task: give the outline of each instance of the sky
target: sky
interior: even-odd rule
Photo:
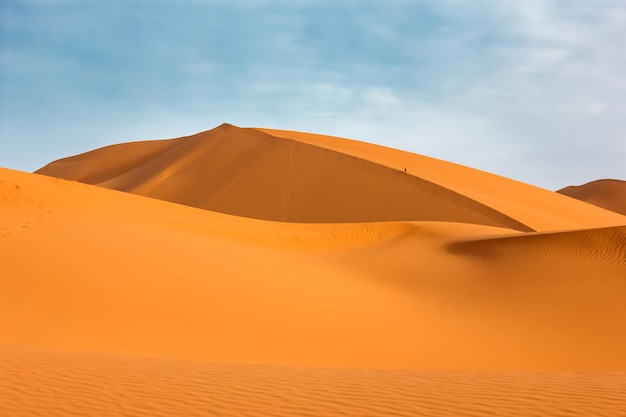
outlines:
[[[455,162],[553,190],[602,178],[626,179],[626,0],[151,0],[0,0],[0,166],[32,172],[53,160],[114,143],[184,136],[210,129],[225,122],[244,127],[264,127],[313,132],[361,140]]]

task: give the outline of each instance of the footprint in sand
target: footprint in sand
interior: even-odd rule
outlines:
[[[38,222],[44,222],[47,216],[52,211],[47,208],[45,200],[37,200],[28,195],[20,185],[16,183],[4,180],[0,180],[0,207],[3,215],[0,219],[0,237],[7,237],[14,236],[17,231],[31,229]]]

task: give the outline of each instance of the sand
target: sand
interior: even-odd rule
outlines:
[[[32,351],[0,350],[0,390],[6,415],[14,417],[47,416],[53,415],[74,416],[96,415],[101,417],[146,416],[194,417],[199,416],[337,416],[360,417],[399,416],[482,416],[491,415],[517,417],[570,416],[618,416],[626,414],[626,375],[617,373],[588,373],[576,375],[569,373],[429,372],[404,370],[349,369],[214,363],[156,358],[143,358]]]
[[[352,141],[288,132],[279,135],[304,135],[316,145],[292,140],[291,146],[307,168],[328,159],[367,179],[335,211],[327,205],[326,197],[343,191],[326,184],[334,175],[302,173],[289,210],[273,201],[256,208],[257,199],[272,200],[281,193],[234,192],[248,182],[271,188],[274,166],[290,162],[284,138],[278,140],[274,156],[274,136],[252,129],[241,129],[226,125],[218,128],[212,149],[228,149],[235,157],[222,158],[245,172],[249,164],[259,164],[246,175],[223,178],[195,177],[204,165],[191,162],[209,156],[198,137],[113,146],[51,164],[41,171],[107,187],[0,168],[0,372],[7,376],[0,381],[0,411],[13,416],[60,415],[322,415],[623,415],[626,409],[626,280],[626,217],[564,196],[454,164]],[[165,200],[165,194],[193,198],[183,184],[214,184],[222,191],[230,181],[233,192],[222,197],[223,213]],[[422,204],[435,204],[438,210],[399,211],[391,194],[377,194],[397,183],[415,190]],[[270,217],[232,215],[247,204]],[[125,177],[136,185],[122,192],[106,188]],[[368,188],[368,181],[379,182],[387,169],[395,180]],[[391,167],[394,158],[408,166],[410,175]],[[177,169],[168,173],[156,162],[164,158]],[[161,186],[172,172],[178,187]],[[340,220],[359,207],[361,218]],[[244,151],[238,141],[250,141],[254,150]],[[288,174],[277,189],[288,190]],[[164,194],[157,198],[146,198],[149,190]],[[264,178],[264,154],[271,160]],[[371,206],[358,199],[369,192]],[[484,195],[490,188],[501,192],[494,196]],[[256,147],[268,142],[266,153]],[[320,194],[307,195],[308,186]],[[326,222],[313,221],[323,214]]]
[[[626,181],[611,179],[601,179],[578,186],[569,186],[557,191],[557,192],[621,214],[626,216]]]

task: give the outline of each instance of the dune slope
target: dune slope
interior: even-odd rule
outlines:
[[[610,179],[601,179],[578,186],[569,186],[557,191],[559,193],[621,214],[626,216],[626,181]]]
[[[624,237],[626,227],[555,233],[525,234],[512,230],[479,225],[435,222],[400,222],[333,224],[289,224],[240,218],[33,174],[1,170],[2,217],[0,248],[4,273],[0,278],[0,344],[219,361],[298,364],[302,365],[464,370],[626,370],[624,322],[626,318]]]
[[[572,201],[552,192],[523,183],[482,171],[448,162],[399,150],[354,140],[308,133],[268,129],[258,129],[273,136],[290,139],[312,144],[367,160],[401,171],[406,169],[408,173],[431,183],[437,184],[511,217],[532,229],[540,231],[603,226],[625,224],[625,218],[603,210],[591,209],[587,205]]]
[[[111,146],[54,162],[36,172],[43,174],[83,182],[228,214],[268,220],[312,223],[416,220],[449,221],[503,227],[524,231],[626,224],[626,217],[603,211],[541,189],[472,169],[422,156],[349,140],[309,134],[261,129],[244,129],[225,124],[215,129],[179,139],[130,143]]]

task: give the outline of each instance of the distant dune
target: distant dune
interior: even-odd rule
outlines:
[[[626,181],[611,179],[601,179],[578,186],[570,186],[557,191],[557,192],[621,214],[626,216]]]
[[[213,130],[178,139],[129,143],[111,146],[54,162],[40,169],[37,173],[73,180],[233,215],[276,221],[315,223],[414,220],[450,221],[505,227],[523,231],[602,226],[607,222],[619,225],[624,219],[607,213],[601,215],[598,211],[545,190],[476,170],[439,160],[357,141],[288,131],[242,128],[225,124]]]
[[[618,416],[626,413],[626,217],[559,194],[458,165],[361,142],[302,133],[225,126],[187,138],[116,145],[54,162],[34,174],[0,168],[0,374],[0,415],[197,416],[209,415],[248,416],[593,415]]]

